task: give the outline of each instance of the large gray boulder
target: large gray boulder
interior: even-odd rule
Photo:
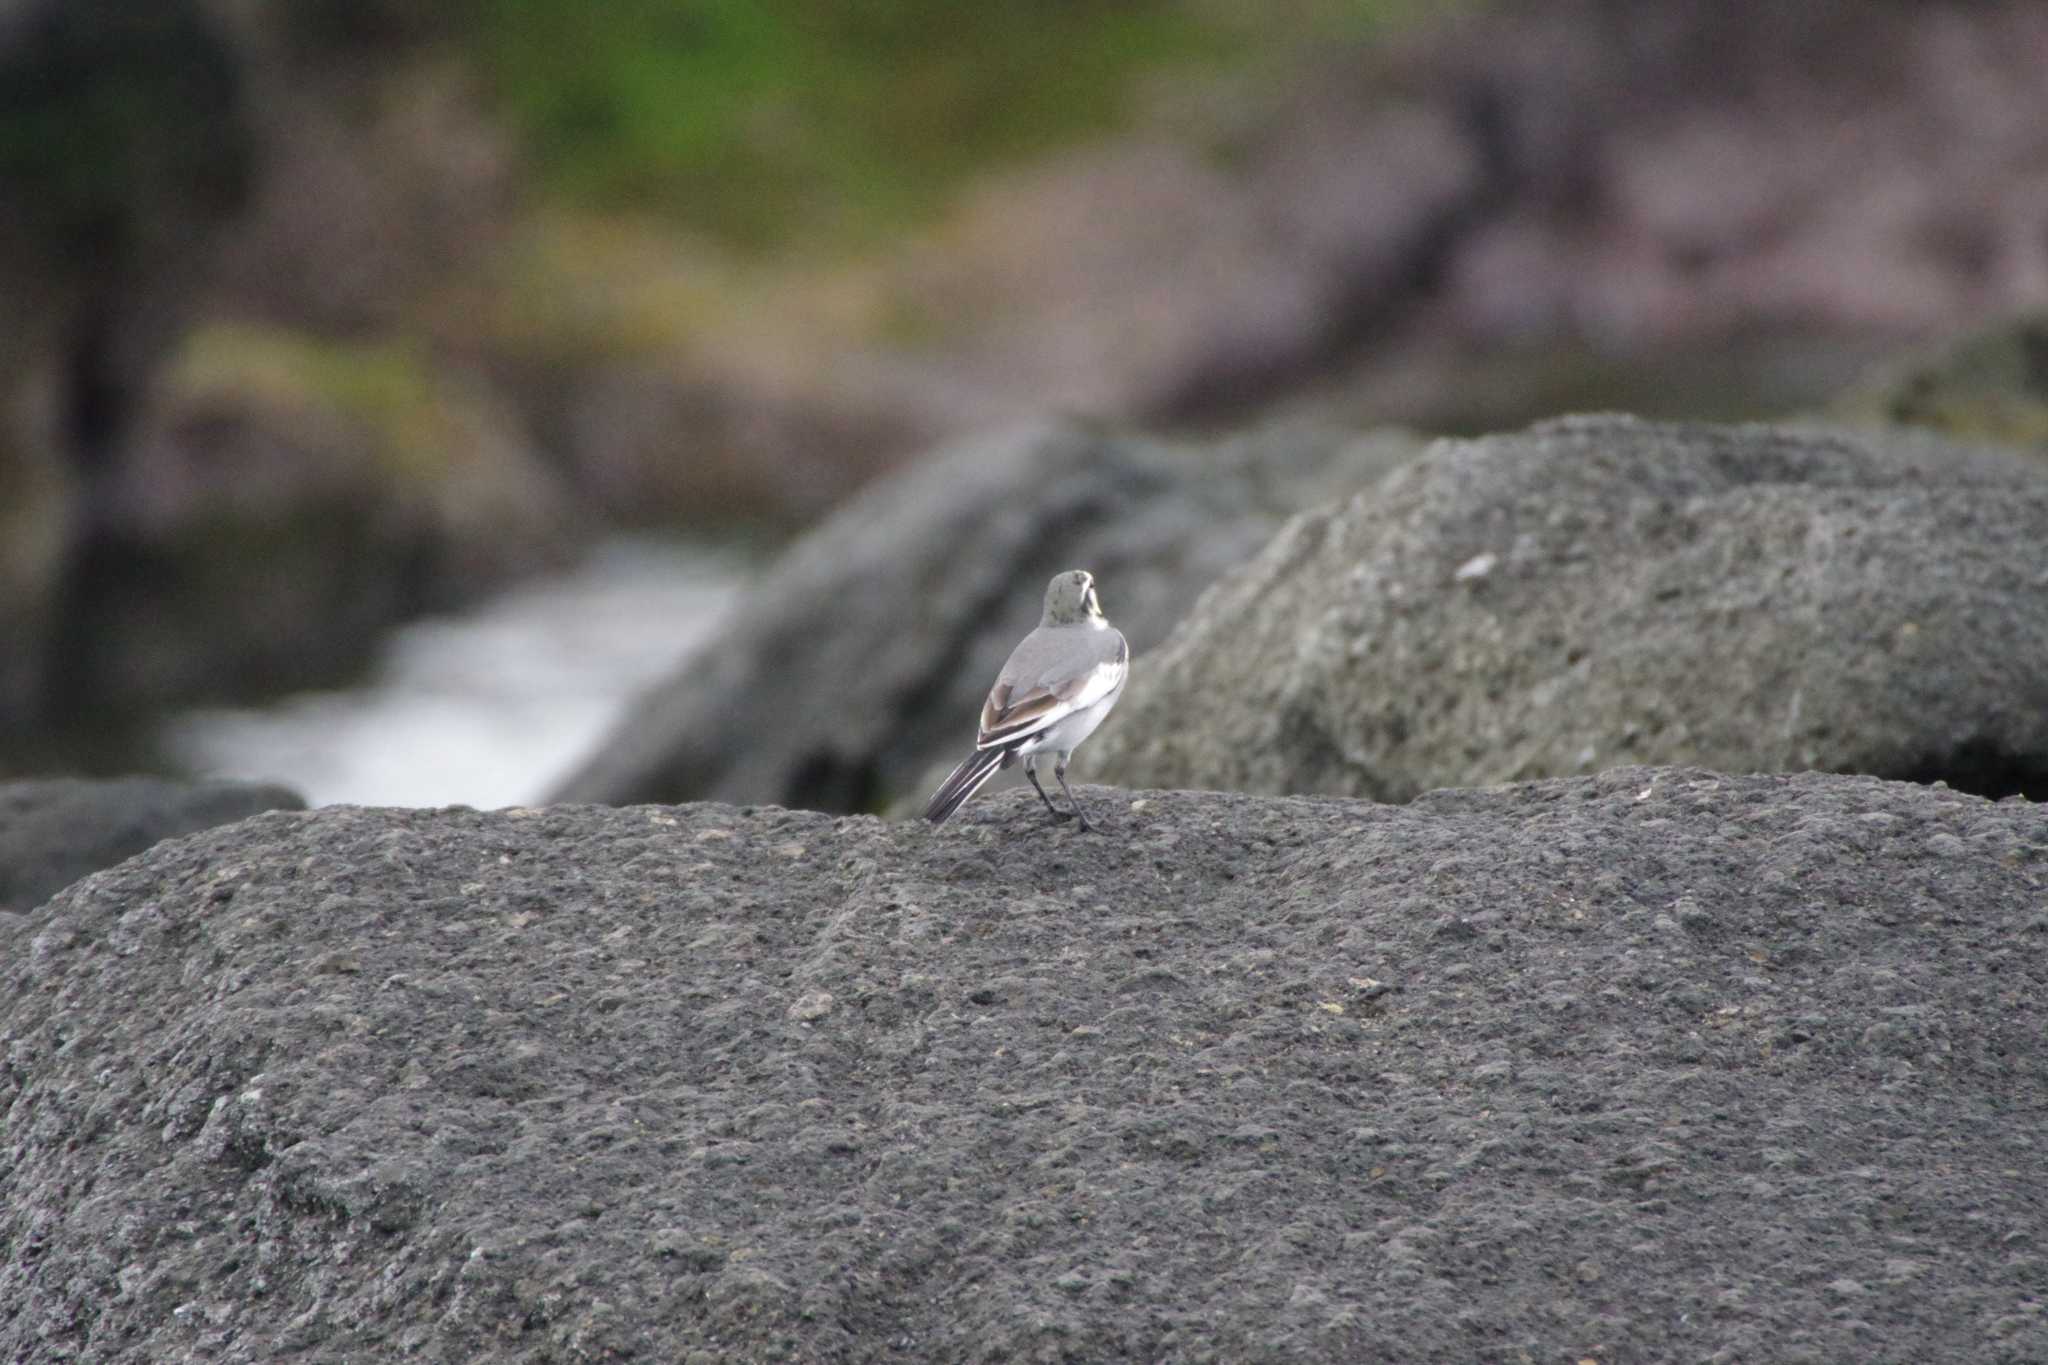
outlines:
[[[843,811],[876,810],[916,789],[971,744],[980,704],[1009,650],[1036,622],[1046,581],[1060,570],[1083,566],[1097,575],[1106,609],[1139,653],[1160,641],[1210,581],[1257,550],[1291,513],[1376,477],[1420,447],[1406,434],[1360,436],[1304,427],[1276,428],[1212,445],[1170,443],[1073,423],[1040,423],[964,442],[874,486],[790,549],[734,613],[729,627],[634,709],[594,757],[556,792],[555,800],[613,802],[708,799]]]
[[[0,983],[0,1355],[13,1361],[714,1360],[2040,1360],[2048,1357],[2040,1194],[2048,1088],[2048,809],[1875,779],[1640,769],[1386,807],[1343,800],[1089,791],[1111,832],[1047,829],[1028,791],[977,804],[949,828],[727,807],[277,813],[172,843],[69,888]]]
[[[1482,784],[1650,761],[1694,763],[1730,772],[1819,769],[1933,780],[1992,794],[2048,791],[2048,477],[2024,456],[1951,446],[1922,434],[1660,425],[1600,416],[1545,424],[1519,434],[1443,443],[1366,494],[1296,519],[1250,566],[1220,582],[1134,677],[1118,712],[1093,745],[1094,771],[1120,783],[1407,799],[1432,787]]]
[[[301,796],[279,786],[225,781],[193,781],[137,776],[111,779],[46,778],[0,783],[0,917],[23,914],[88,873],[110,867],[166,838],[187,834],[270,810],[303,808]]]

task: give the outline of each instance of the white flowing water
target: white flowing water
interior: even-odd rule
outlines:
[[[508,591],[461,617],[420,620],[395,632],[364,683],[351,689],[295,695],[260,707],[189,712],[168,724],[161,739],[171,761],[195,775],[278,781],[300,792],[309,803],[492,808],[538,801],[602,740],[633,698],[669,674],[716,627],[749,572],[742,557],[691,544],[630,537],[606,543],[571,571]]]

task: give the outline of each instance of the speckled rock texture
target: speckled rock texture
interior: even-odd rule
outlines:
[[[1048,827],[1028,791],[980,802],[947,828],[724,806],[277,813],[167,844],[67,889],[6,952],[0,1142],[0,1355],[15,1361],[699,1361],[2048,1360],[2048,810],[1856,776],[1743,777],[1644,768],[1488,791],[1440,791],[1403,808],[1350,800],[1088,790],[1107,832]]]
[[[554,799],[610,803],[711,799],[849,812],[880,810],[912,795],[921,799],[972,744],[981,703],[1011,648],[1037,623],[1045,584],[1056,572],[1081,567],[1096,573],[1106,610],[1139,652],[1160,641],[1215,577],[1253,555],[1291,515],[1372,480],[1422,447],[1414,437],[1282,426],[1207,445],[1158,441],[1083,424],[1036,422],[954,445],[872,487],[791,548],[735,612],[731,626],[638,705]]]
[[[25,913],[85,874],[112,866],[163,839],[229,823],[272,809],[301,809],[305,803],[297,793],[274,785],[220,781],[190,781],[139,776],[110,779],[38,779],[0,783],[0,916]]]
[[[1626,417],[1587,417],[1477,440],[1441,442],[1361,496],[1296,518],[1248,568],[1217,583],[1161,649],[1135,662],[1127,696],[1091,747],[1092,773],[1123,785],[1356,795],[1401,802],[1425,790],[1585,772],[1632,762],[1699,764],[1728,772],[1826,770],[1935,781],[1988,795],[2048,793],[2048,470],[2017,452],[1950,445],[1923,433],[1650,424]]]

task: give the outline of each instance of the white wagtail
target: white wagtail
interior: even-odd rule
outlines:
[[[924,814],[934,824],[942,824],[997,771],[1023,756],[1028,777],[1056,822],[1077,818],[1083,830],[1092,828],[1064,777],[1071,753],[1100,725],[1121,694],[1128,672],[1129,649],[1123,635],[1106,621],[1090,573],[1077,570],[1055,575],[1047,588],[1040,624],[1012,651],[982,709],[975,751],[957,767],[931,797]],[[1049,800],[1037,776],[1038,754],[1052,753],[1055,775],[1073,810],[1061,811]]]

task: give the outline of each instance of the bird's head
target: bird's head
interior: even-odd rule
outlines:
[[[1066,625],[1102,621],[1104,616],[1091,573],[1080,570],[1073,570],[1056,575],[1047,587],[1042,623],[1048,625]]]

